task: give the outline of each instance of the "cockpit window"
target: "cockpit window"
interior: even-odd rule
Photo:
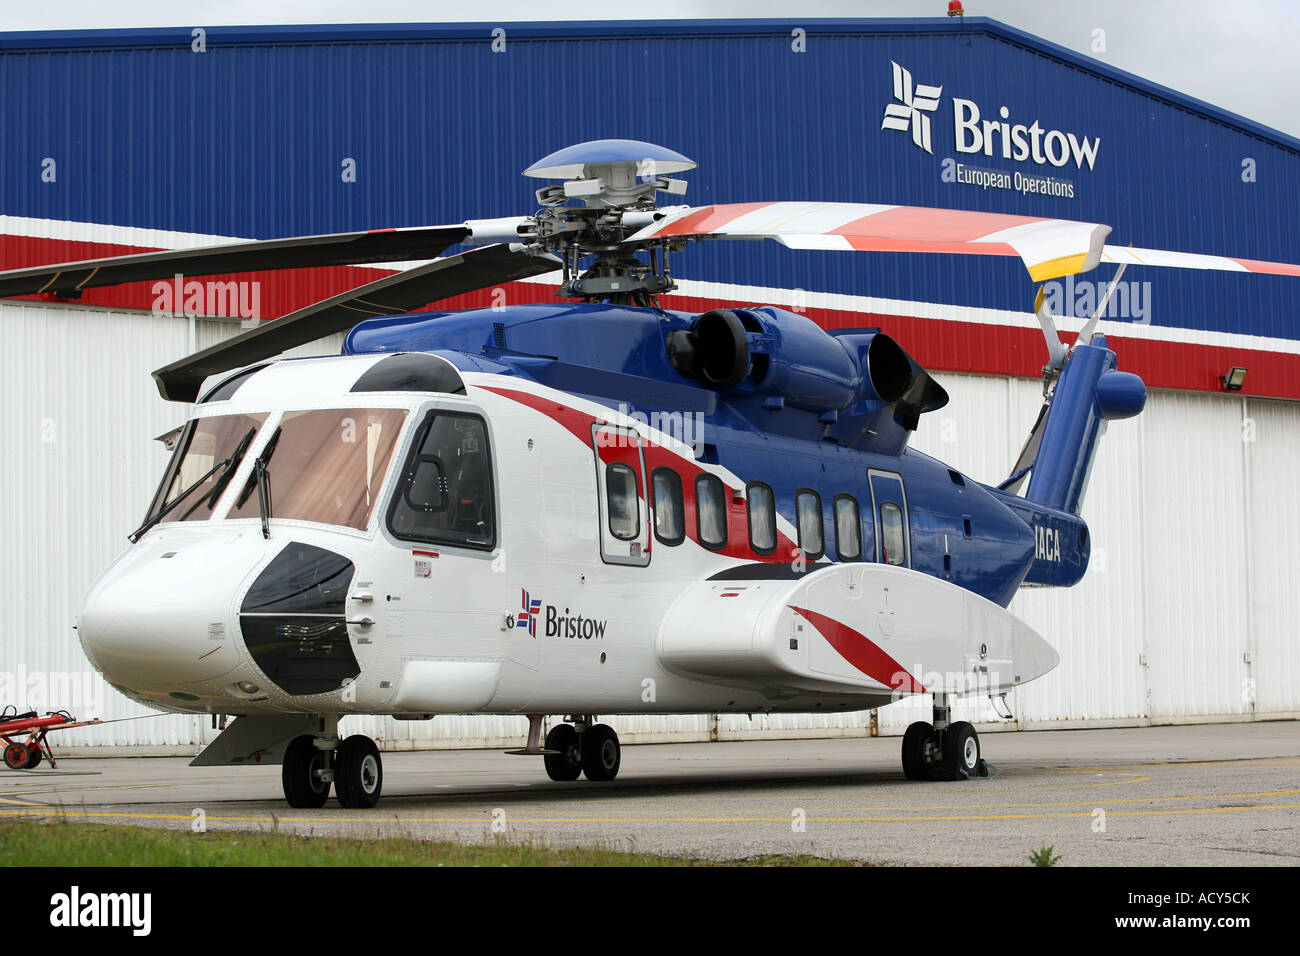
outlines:
[[[271,517],[317,522],[363,530],[368,526],[406,416],[404,409],[345,408],[286,412],[260,455],[265,461],[270,491]],[[240,492],[228,516],[232,518],[257,518],[260,512],[256,486],[251,478],[247,486]]]
[[[433,410],[421,424],[388,513],[388,524],[393,535],[400,539],[489,550],[495,546],[494,497],[489,443],[485,425],[478,416]]]
[[[212,517],[212,512],[239,463],[236,459],[251,445],[268,416],[263,414],[216,416],[195,420],[187,427],[149,512],[148,521],[154,520],[159,513],[170,508],[161,520],[165,522],[206,520]],[[224,461],[229,464],[218,467]]]

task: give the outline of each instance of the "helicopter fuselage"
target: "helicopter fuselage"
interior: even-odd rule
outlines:
[[[349,335],[343,356],[255,365],[218,385],[196,405],[150,513],[159,512],[252,433],[227,475],[210,477],[120,556],[88,594],[79,629],[87,655],[115,687],[147,705],[170,710],[235,714],[640,713],[845,711],[877,706],[912,692],[998,693],[1049,671],[1058,659],[1047,643],[1004,609],[1022,584],[1073,584],[1087,566],[1087,534],[1081,518],[979,484],[898,441],[888,418],[855,397],[857,446],[881,434],[897,454],[853,446],[836,428],[854,417],[817,407],[841,382],[786,385],[779,404],[758,377],[724,388],[694,381],[674,367],[667,342],[691,317],[662,310],[600,305],[556,305],[413,316],[363,323]],[[768,347],[766,377],[778,371],[779,346],[815,342],[802,317],[768,309],[761,334],[784,333]]]

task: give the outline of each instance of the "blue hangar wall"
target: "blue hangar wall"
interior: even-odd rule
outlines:
[[[140,246],[129,227],[209,236],[270,237],[514,215],[533,210],[535,183],[517,175],[529,162],[567,143],[612,136],[656,141],[692,156],[689,203],[792,199],[920,204],[1110,223],[1111,242],[1290,262],[1300,261],[1300,142],[989,20],[784,21],[207,29],[200,45],[189,29],[0,35],[0,268],[85,257],[93,249]],[[1016,260],[790,251],[772,243],[709,244],[676,258],[676,271],[684,278],[756,288],[809,289],[813,316],[829,324],[863,324],[863,316],[839,314],[822,292],[871,298],[868,319],[901,337],[911,352],[933,368],[1034,376],[1042,359],[1041,339],[1028,316],[1034,288]],[[1247,393],[1300,399],[1300,327],[1294,278],[1149,269],[1128,271],[1141,288],[1141,316],[1108,329],[1123,364],[1157,386],[1214,391],[1229,364],[1248,365]],[[280,312],[346,283],[346,273],[278,279]],[[1024,180],[1056,179],[1050,195],[1024,191]],[[1004,123],[985,154],[982,120]],[[911,105],[904,129],[886,108]],[[356,181],[340,175],[344,159],[355,160]],[[1010,188],[987,184],[1006,173]]]

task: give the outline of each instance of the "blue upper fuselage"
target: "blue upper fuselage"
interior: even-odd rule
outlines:
[[[1038,505],[975,482],[926,455],[906,448],[908,431],[868,387],[857,382],[859,365],[852,357],[859,341],[868,342],[876,329],[829,334],[803,316],[766,306],[745,311],[754,373],[735,386],[711,387],[679,370],[669,349],[670,335],[690,332],[695,316],[666,310],[609,304],[555,303],[377,318],[358,324],[345,339],[344,353],[433,351],[465,370],[518,376],[605,404],[653,423],[666,416],[700,430],[683,436],[705,461],[721,464],[745,481],[761,480],[773,487],[779,512],[796,525],[795,495],[800,488],[816,490],[822,500],[827,558],[838,560],[833,502],[837,494],[853,495],[862,505],[862,560],[874,560],[878,548],[868,469],[900,475],[904,486],[912,568],[950,581],[1005,606],[1023,583],[1064,586],[1075,583],[1086,569],[1089,547],[1085,525],[1077,515]]]

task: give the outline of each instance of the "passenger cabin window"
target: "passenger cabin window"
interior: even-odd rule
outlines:
[[[895,502],[886,502],[881,505],[881,532],[884,563],[903,566],[906,560],[906,546],[902,511]]]
[[[432,411],[421,424],[389,510],[388,526],[396,538],[489,550],[495,545],[494,499],[489,445],[485,426],[481,418],[461,413]]]
[[[747,486],[748,520],[749,536],[751,548],[758,554],[766,555],[775,552],[777,543],[774,493],[770,486],[762,482],[751,482]]]
[[[640,525],[636,476],[632,469],[625,464],[616,462],[606,466],[606,488],[607,510],[610,533],[620,540],[633,540],[638,536]]]
[[[796,493],[796,513],[799,536],[799,547],[804,556],[811,559],[820,558],[824,553],[822,506],[820,496],[813,490],[803,489]]]
[[[655,535],[660,542],[670,546],[675,546],[682,543],[685,537],[685,528],[683,490],[681,478],[675,470],[665,467],[659,467],[654,470],[652,477]]]
[[[721,480],[714,475],[698,475],[695,484],[697,530],[700,542],[705,547],[715,551],[722,548],[727,544],[727,522],[725,489]]]
[[[836,539],[839,556],[842,561],[858,561],[861,557],[860,519],[858,502],[852,496],[840,494],[834,500]]]

